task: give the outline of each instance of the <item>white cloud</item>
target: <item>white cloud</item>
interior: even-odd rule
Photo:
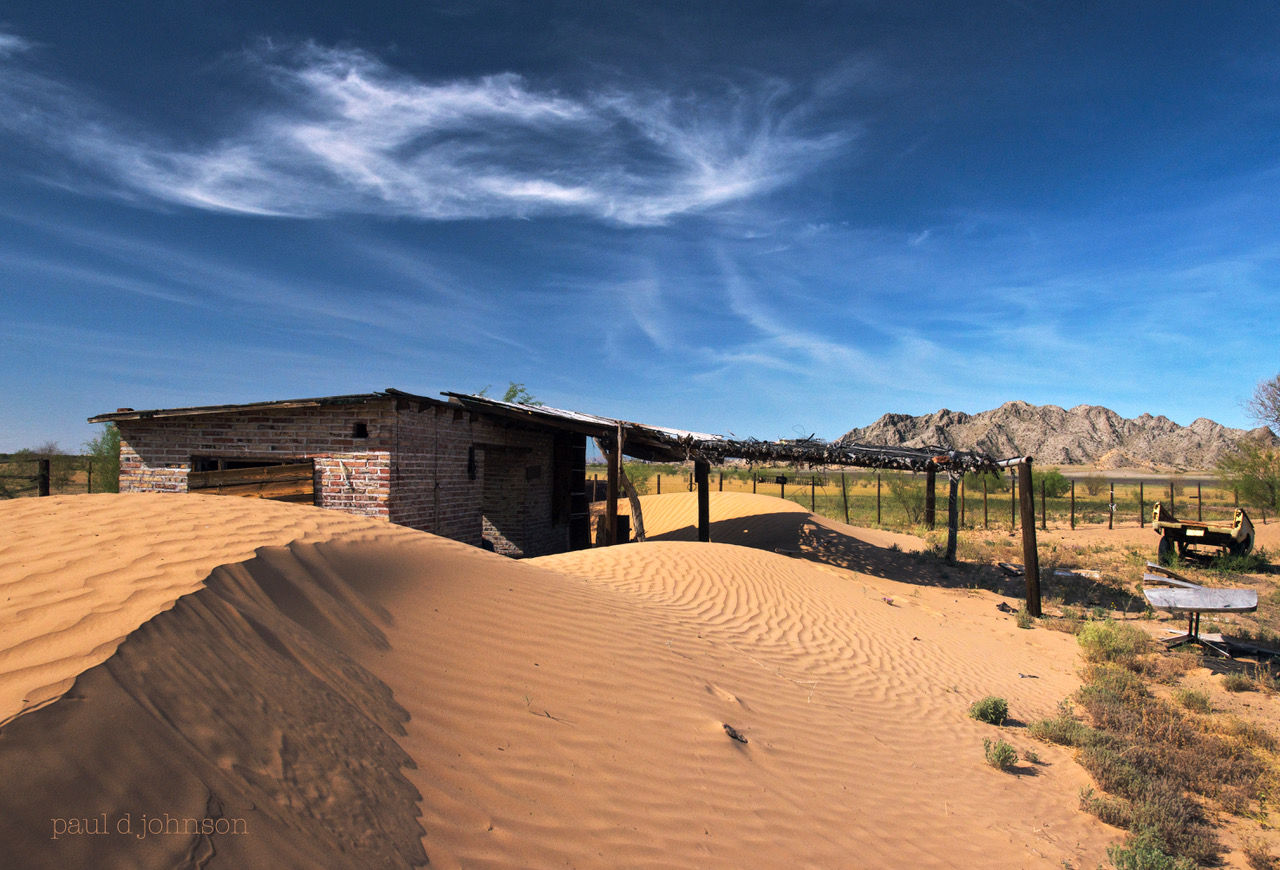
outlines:
[[[427,82],[399,73],[367,53],[306,45],[287,50],[263,49],[250,57],[250,74],[271,86],[279,102],[241,121],[217,141],[177,147],[158,134],[143,135],[54,80],[11,67],[0,84],[0,126],[62,152],[82,168],[98,172],[121,194],[199,208],[253,214],[317,217],[345,213],[405,216],[428,220],[574,214],[630,225],[649,225],[756,196],[788,183],[849,142],[849,133],[806,133],[804,107],[778,82],[687,97],[614,89],[571,96],[540,88],[511,73],[466,80]],[[8,55],[21,40],[0,35],[0,58]]]

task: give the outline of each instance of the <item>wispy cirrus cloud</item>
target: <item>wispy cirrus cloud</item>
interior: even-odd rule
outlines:
[[[781,82],[767,81],[682,96],[612,87],[572,95],[538,87],[513,72],[464,80],[426,81],[398,72],[366,52],[306,44],[283,48],[265,46],[246,55],[249,77],[272,92],[271,106],[248,113],[215,141],[181,144],[163,131],[143,131],[57,80],[16,64],[12,58],[26,45],[18,36],[0,34],[0,59],[8,59],[0,85],[0,127],[55,151],[120,195],[233,213],[314,217],[355,213],[437,220],[576,214],[627,225],[653,225],[751,198],[783,186],[847,145],[853,133],[813,130],[807,105]]]

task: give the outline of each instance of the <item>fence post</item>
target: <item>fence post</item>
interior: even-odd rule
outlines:
[[[38,468],[36,481],[38,489],[38,495],[44,497],[50,495],[50,483],[51,477],[50,460],[47,458],[38,459]]]
[[[960,476],[949,470],[948,521],[948,536],[945,560],[946,564],[954,566],[956,562],[958,509],[957,500],[957,492]]]
[[[988,501],[988,490],[986,474],[985,471],[982,478],[983,484],[983,516],[984,514],[983,529],[985,530],[989,528]]]
[[[1169,484],[1169,510],[1171,514],[1175,514],[1175,498],[1174,483],[1173,479],[1170,479]]]
[[[724,473],[722,470],[719,474],[719,479],[718,483],[719,491],[723,492]]]
[[[811,512],[816,513],[816,475],[811,475]]]
[[[656,478],[656,494],[661,494],[661,473],[657,473]]]
[[[960,480],[960,527],[964,528],[966,524],[966,495],[965,480],[963,475]]]
[[[757,481],[758,477],[753,468],[752,473],[752,493],[755,494],[757,493]]]
[[[1197,517],[1198,521],[1203,521],[1202,500],[1202,491],[1200,482],[1197,482]]]
[[[1011,484],[1010,488],[1011,494],[1011,532],[1016,530],[1017,526],[1018,494],[1018,473],[1015,471],[1011,473]]]
[[[1070,484],[1070,527],[1073,531],[1075,528],[1075,482],[1073,479]]]
[[[1113,529],[1114,516],[1115,512],[1115,489],[1114,482],[1109,482],[1109,504],[1108,527],[1109,530]]]
[[[1023,526],[1022,537],[1024,560],[1024,571],[1027,587],[1026,609],[1031,616],[1038,618],[1042,615],[1041,608],[1040,582],[1034,511],[1034,496],[1032,490],[1032,474],[1031,461],[1027,460],[1017,466],[1017,475],[1022,486],[1020,500]]]
[[[1046,484],[1044,479],[1042,477],[1041,484],[1041,491],[1040,495],[1041,507],[1041,529],[1047,531],[1046,497]]]
[[[876,473],[876,521],[878,527],[882,524],[881,513],[881,474],[878,470]]]
[[[841,472],[842,494],[843,500],[845,521],[847,525],[850,523],[849,512],[847,486],[847,476],[845,472]]]
[[[87,476],[87,484],[86,493],[92,493],[92,478],[93,460],[91,456],[87,462],[86,466]]]
[[[924,511],[924,518],[926,527],[931,530],[935,528],[936,518],[936,472],[931,461],[926,470],[926,485]]]
[[[1145,511],[1144,488],[1144,481],[1139,481],[1139,510],[1140,528],[1145,528]]]

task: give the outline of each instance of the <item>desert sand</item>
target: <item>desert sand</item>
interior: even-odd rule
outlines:
[[[954,588],[912,553],[919,539],[844,526],[770,497],[712,493],[713,543],[693,542],[694,496],[680,493],[645,498],[650,541],[517,562],[421,532],[316,508],[200,495],[73,496],[0,504],[4,631],[0,638],[0,833],[5,866],[33,867],[529,867],[1093,867],[1122,834],[1079,811],[1077,793],[1089,780],[1064,750],[1032,742],[1020,724],[1049,714],[1078,684],[1075,638],[1055,631],[1020,631],[990,593]],[[1037,752],[1043,763],[1003,774],[984,763],[982,740],[998,737]],[[1008,698],[1013,721],[1000,729],[968,718],[968,705],[988,693]]]

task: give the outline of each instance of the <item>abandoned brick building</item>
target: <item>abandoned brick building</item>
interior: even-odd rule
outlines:
[[[542,555],[591,546],[585,480],[586,438],[612,438],[626,429],[630,456],[672,456],[677,433],[590,415],[450,393],[447,401],[391,390],[382,392],[244,404],[135,411],[127,408],[89,418],[92,423],[115,423],[121,434],[120,492],[193,492],[251,496],[299,502],[375,517],[514,556]]]

